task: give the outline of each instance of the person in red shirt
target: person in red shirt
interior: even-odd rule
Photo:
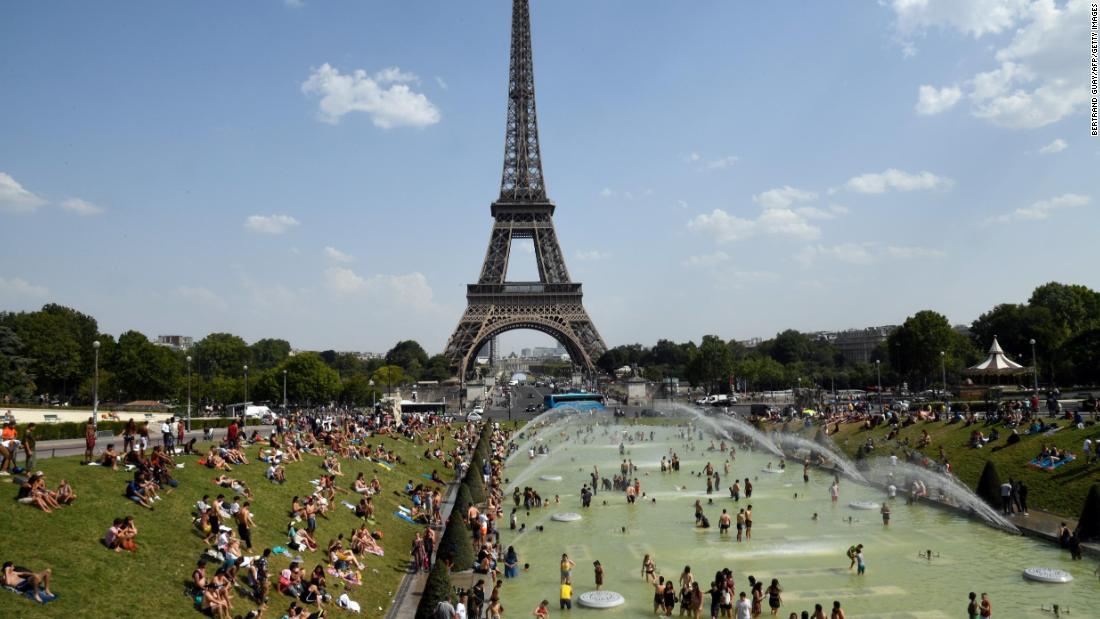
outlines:
[[[234,419],[229,426],[227,432],[227,443],[232,447],[236,448],[238,439],[238,428],[237,423]]]

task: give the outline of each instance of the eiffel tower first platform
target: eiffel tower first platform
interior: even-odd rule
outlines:
[[[444,350],[463,381],[472,369],[474,356],[490,338],[510,330],[529,329],[546,333],[562,343],[574,363],[592,373],[596,360],[606,351],[606,346],[582,305],[582,284],[571,281],[552,221],[556,206],[547,198],[539,150],[528,0],[513,0],[513,6],[505,148],[500,197],[490,206],[494,222],[478,283],[467,286],[468,306]],[[509,282],[505,280],[513,239],[532,239],[539,276],[538,282]]]

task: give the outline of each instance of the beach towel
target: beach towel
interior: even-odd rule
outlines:
[[[12,587],[4,586],[3,588],[8,591],[22,595],[30,600],[38,602],[34,597],[33,591],[30,590],[26,591],[20,591]],[[46,604],[55,600],[59,596],[56,594],[48,595],[43,592],[41,595],[42,600],[38,603]]]
[[[398,504],[397,509],[404,513],[411,513],[411,509],[408,508],[400,505],[399,506]]]
[[[350,570],[342,573],[331,566],[329,566],[326,571],[329,575],[340,578],[350,585],[359,585],[363,583],[358,573]]]
[[[355,510],[356,509],[355,505],[352,504],[347,501],[342,501],[342,505],[351,510]]]
[[[343,608],[355,613],[361,613],[360,603],[350,599],[348,595],[345,593],[338,598],[338,607]]]
[[[1044,459],[1036,458],[1032,459],[1028,466],[1048,471],[1052,471],[1066,464],[1073,461],[1077,458],[1071,454],[1067,454],[1064,458],[1057,462],[1053,462],[1049,457]]]
[[[387,463],[379,461],[375,461],[375,464],[388,471],[392,471],[393,467],[393,466]]]
[[[417,524],[410,516],[400,511],[394,511],[394,515],[403,520],[412,524]]]

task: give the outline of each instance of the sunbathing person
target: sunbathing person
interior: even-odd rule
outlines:
[[[271,464],[268,468],[265,474],[265,477],[272,482],[281,484],[286,482],[285,475],[285,470],[283,466],[275,464]]]
[[[372,492],[369,485],[364,478],[364,473],[360,472],[353,483],[353,490],[357,493],[364,494],[368,494]]]
[[[52,570],[47,568],[39,572],[33,572],[29,570],[15,568],[12,562],[8,561],[3,564],[2,583],[5,587],[10,587],[21,593],[31,592],[34,600],[40,603],[44,602],[43,594],[52,598],[53,594],[50,590],[50,581],[52,574]]]
[[[33,505],[45,512],[49,514],[52,510],[50,505],[42,494],[36,490],[36,481],[33,475],[32,478],[25,481],[21,484],[16,496],[16,500],[22,504]]]
[[[231,478],[223,474],[218,477],[213,479],[213,483],[217,484],[222,487],[232,489],[237,492],[240,492],[250,499],[253,498],[252,492],[243,481]]]
[[[78,498],[72,488],[66,480],[61,479],[56,493],[58,502],[66,505],[70,505]]]
[[[372,498],[368,496],[362,498],[356,507],[355,512],[356,516],[360,518],[373,519],[375,510]]]
[[[296,549],[300,550],[305,549],[311,551],[317,550],[317,543],[309,532],[304,529],[297,529],[292,521],[288,526],[287,532],[290,544]]]

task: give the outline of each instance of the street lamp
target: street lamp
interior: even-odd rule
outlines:
[[[944,410],[945,414],[948,413],[949,402],[947,392],[945,361],[945,351],[940,351],[941,363],[941,373],[943,393],[944,403]]]
[[[92,345],[94,350],[94,370],[93,393],[93,428],[97,428],[98,420],[98,367],[99,351],[101,344],[97,339]]]
[[[370,379],[368,384],[371,389],[372,401],[372,413],[376,407],[376,393],[374,389],[375,383],[373,379]]]
[[[191,431],[191,404],[192,396],[191,392],[192,378],[191,368],[192,358],[189,354],[186,358],[187,368],[187,418],[186,425],[187,431]]]
[[[878,398],[880,406],[880,413],[884,411],[882,393],[882,389],[880,369],[881,361],[880,359],[876,359],[875,362],[876,372],[877,390]]]
[[[287,370],[284,369],[282,372],[283,376],[283,406],[284,412],[287,408]]]
[[[1031,346],[1032,354],[1032,359],[1033,387],[1036,398],[1038,395],[1037,363],[1036,350],[1036,341],[1033,337],[1029,342]]]

